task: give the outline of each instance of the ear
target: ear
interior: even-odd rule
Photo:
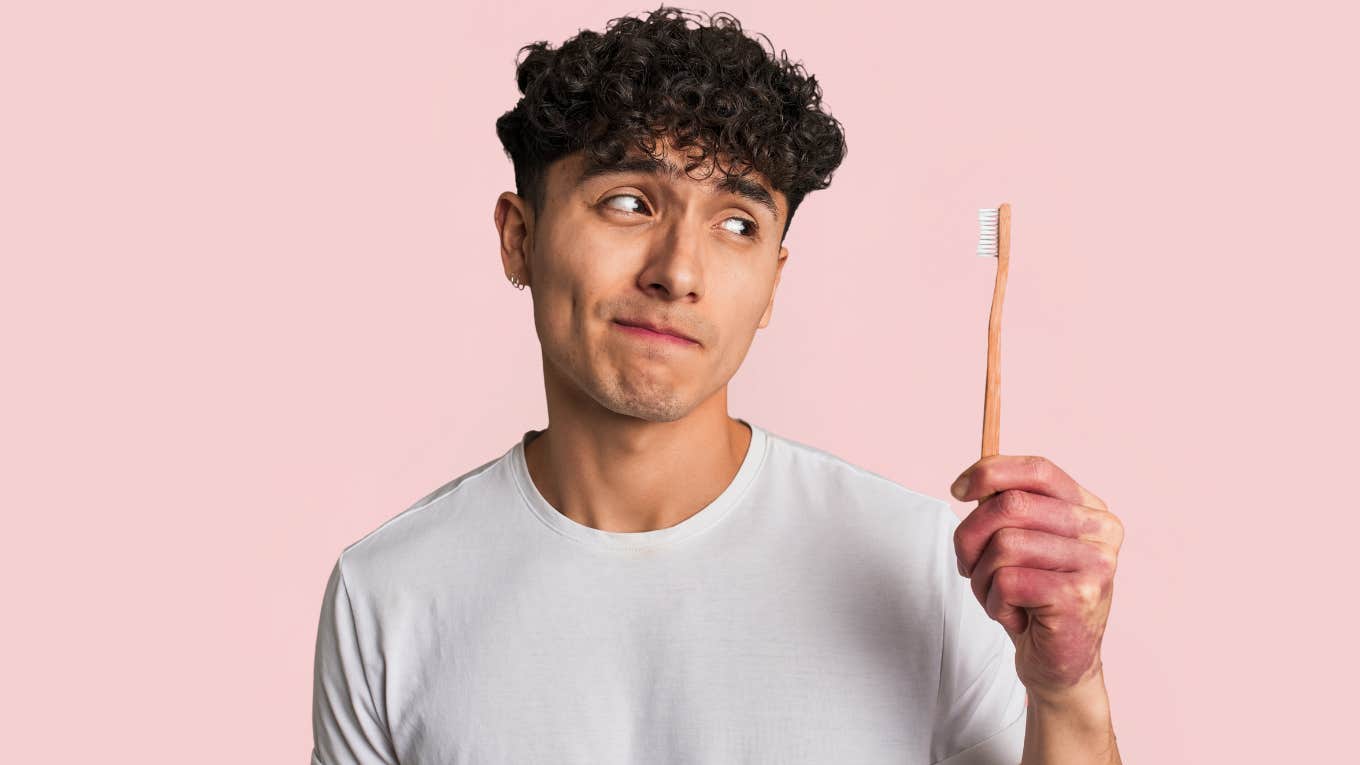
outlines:
[[[499,196],[493,212],[493,218],[497,229],[503,268],[507,279],[512,275],[516,275],[523,284],[531,284],[530,264],[529,255],[532,251],[533,215],[526,200],[516,194],[506,191]]]
[[[789,253],[787,247],[781,246],[776,271],[775,278],[770,297],[763,315],[759,323],[758,328],[765,328],[768,324],[771,318],[775,297],[784,265]]]

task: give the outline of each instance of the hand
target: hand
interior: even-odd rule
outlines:
[[[1124,537],[1123,524],[1098,497],[1087,491],[1049,460],[1035,456],[992,455],[973,464],[957,478],[950,492],[959,500],[979,499],[979,505],[958,526],[953,537],[962,575],[971,578],[972,589],[988,615],[1003,625],[1016,647],[1017,674],[1033,697],[1057,696],[1101,675],[1100,647],[1110,608],[1118,552]]]

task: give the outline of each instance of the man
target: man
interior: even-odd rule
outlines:
[[[768,325],[787,252],[782,239],[804,194],[827,186],[846,149],[839,123],[818,109],[819,87],[786,61],[773,60],[728,17],[691,30],[684,15],[664,6],[645,19],[615,19],[603,35],[585,31],[555,51],[536,43],[517,73],[524,99],[496,125],[515,169],[518,192],[500,195],[494,213],[503,266],[513,285],[531,287],[550,425],[527,433],[503,455],[448,482],[341,552],[326,588],[316,652],[312,765],[475,763],[927,763],[957,765],[1119,762],[1098,657],[1122,527],[1101,501],[1044,459],[998,455],[970,466],[959,499],[987,499],[961,524],[947,504],[727,413],[726,389],[758,329]]]

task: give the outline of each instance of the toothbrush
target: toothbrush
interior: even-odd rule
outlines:
[[[981,457],[986,458],[999,453],[1000,399],[1000,334],[1002,311],[1009,261],[1011,212],[1009,203],[1003,203],[997,208],[978,209],[979,237],[977,254],[982,257],[997,258],[997,272],[988,325],[987,361]]]

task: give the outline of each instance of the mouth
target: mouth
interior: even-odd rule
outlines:
[[[620,320],[614,320],[613,324],[628,335],[641,339],[667,343],[682,346],[698,346],[697,342],[683,335],[668,331],[663,331],[641,324],[636,324]]]

